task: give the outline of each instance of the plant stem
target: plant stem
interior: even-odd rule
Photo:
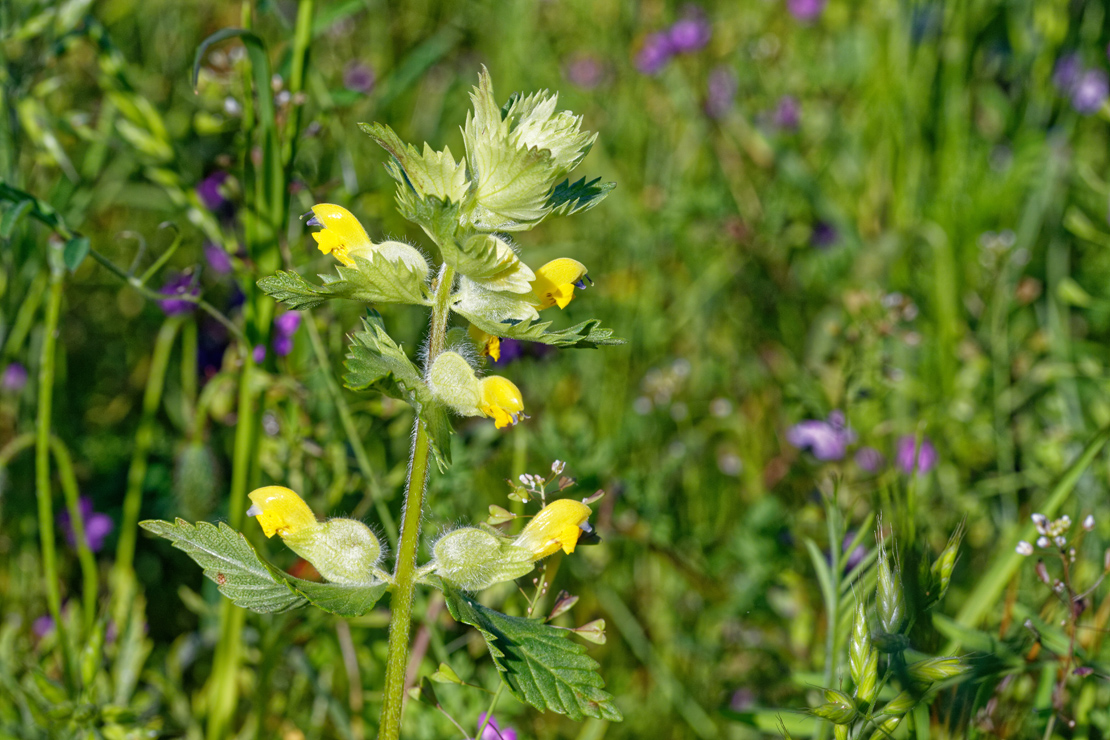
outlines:
[[[71,457],[67,448],[57,436],[51,436],[51,446],[69,513],[83,578],[83,593],[84,625],[87,632],[92,628],[96,615],[96,602],[99,585],[98,573],[94,555],[89,547],[84,522],[80,509],[79,489]]]
[[[395,586],[391,602],[391,616],[383,706],[378,740],[399,740],[404,696],[405,678],[408,659],[412,605],[415,582],[416,561],[424,497],[429,471],[430,439],[424,425],[418,415],[414,422],[414,434],[402,520],[401,536],[394,572]],[[448,300],[454,281],[454,270],[445,264],[441,269],[435,293],[429,336],[425,373],[429,370],[437,356],[443,351],[449,312]]]
[[[38,403],[36,426],[36,490],[40,538],[48,606],[57,633],[66,684],[72,688],[74,684],[69,645],[61,613],[61,601],[58,581],[50,473],[50,432],[55,366],[55,354],[60,317],[64,274],[59,266],[52,266],[39,371]]]

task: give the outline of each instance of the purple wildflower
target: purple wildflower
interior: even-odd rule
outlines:
[[[644,40],[642,47],[636,56],[635,65],[642,74],[654,75],[660,72],[669,61],[674,52],[669,35],[665,32],[657,32],[648,35]]]
[[[32,633],[39,641],[55,629],[55,623],[53,619],[50,615],[43,615],[34,620],[32,624]]]
[[[934,445],[927,437],[921,437],[919,449],[915,450],[916,438],[912,435],[906,435],[899,439],[896,446],[896,462],[899,468],[908,474],[912,474],[916,465],[917,473],[924,474],[934,468],[938,460],[938,454]]]
[[[706,113],[712,118],[721,118],[732,108],[737,90],[737,81],[731,70],[725,66],[718,66],[710,72],[707,82],[707,88],[708,92],[705,107]]]
[[[521,358],[525,352],[525,347],[523,342],[509,338],[502,338],[500,342],[500,353],[499,358],[494,364],[500,367]]]
[[[798,100],[794,96],[788,95],[784,95],[778,101],[772,115],[772,123],[778,128],[784,130],[793,131],[797,129],[800,123],[800,105]]]
[[[1071,91],[1071,102],[1074,109],[1085,116],[1098,112],[1102,107],[1110,94],[1110,79],[1103,70],[1091,69],[1082,73]]]
[[[212,242],[205,242],[203,250],[206,261],[214,273],[222,275],[230,273],[233,268],[231,257],[223,247]]]
[[[701,12],[695,12],[675,22],[667,32],[671,50],[675,53],[689,53],[697,51],[705,47],[708,43],[712,34],[712,28],[709,22]]]
[[[823,250],[835,245],[839,238],[836,228],[830,223],[823,221],[819,221],[814,224],[811,236],[811,242],[812,246],[818,249]]]
[[[302,317],[300,313],[293,311],[288,311],[279,316],[274,322],[275,329],[279,335],[290,337],[296,333],[301,323]]]
[[[564,73],[568,81],[580,88],[588,90],[596,88],[602,81],[604,77],[604,68],[601,62],[594,56],[590,54],[579,54],[572,57],[565,65]]]
[[[871,473],[877,472],[883,465],[885,461],[883,455],[876,449],[872,447],[866,446],[860,448],[855,454],[855,460],[858,466],[865,471]]]
[[[196,187],[196,193],[204,207],[213,212],[219,212],[231,204],[224,195],[223,187],[229,177],[228,173],[223,171],[215,171],[202,180]]]
[[[488,723],[485,722],[487,714],[483,712],[479,715],[478,722],[478,727],[481,728],[485,725],[480,737],[476,740],[517,740],[518,736],[516,730],[512,728],[501,728],[494,717],[490,715]]]
[[[812,21],[818,18],[823,12],[826,4],[826,0],[787,0],[787,7],[789,12],[797,20],[804,22]]]
[[[13,362],[6,367],[0,380],[0,387],[3,391],[15,394],[19,393],[26,385],[29,375],[27,370],[20,362]]]
[[[787,441],[793,446],[801,450],[809,449],[816,459],[823,461],[840,460],[845,456],[848,444],[855,439],[854,433],[846,426],[843,412],[833,410],[826,421],[806,420],[794,425],[787,433]]]
[[[194,297],[199,295],[199,287],[195,282],[192,275],[182,274],[167,280],[160,293],[169,296],[189,296]],[[173,316],[191,312],[197,307],[194,301],[177,298],[170,298],[159,301],[162,311],[168,316]]]
[[[272,345],[276,356],[281,357],[287,356],[292,352],[294,345],[292,337],[279,335],[274,338]]]
[[[371,92],[374,88],[376,83],[376,75],[374,71],[370,66],[360,62],[353,62],[345,68],[343,79],[343,83],[345,88],[352,91],[367,94]]]
[[[252,357],[255,364],[261,364],[266,359],[266,347],[261,344],[254,346],[252,353]]]
[[[1051,81],[1060,93],[1069,94],[1073,89],[1083,71],[1079,55],[1075,53],[1071,53],[1059,58],[1055,65]]]
[[[79,500],[79,511],[84,527],[86,544],[91,551],[96,552],[101,550],[108,535],[113,529],[114,525],[110,515],[94,511],[92,499],[87,496],[82,496]],[[59,515],[59,524],[69,545],[74,548],[78,547],[76,536],[68,508],[64,509]]]

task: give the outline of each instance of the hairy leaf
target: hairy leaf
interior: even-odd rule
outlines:
[[[387,590],[388,584],[381,582],[363,585],[312,582],[299,579],[284,574],[283,577],[295,591],[320,609],[344,617],[354,617],[361,616],[371,611]]]
[[[600,345],[617,345],[624,344],[625,340],[613,336],[611,329],[601,327],[599,319],[592,319],[562,330],[547,331],[552,322],[527,320],[514,324],[494,321],[479,311],[471,310],[466,305],[456,304],[451,308],[486,333],[504,338],[538,342],[564,348],[594,348]]]
[[[582,211],[589,210],[598,204],[616,187],[615,183],[600,183],[600,177],[588,182],[583,178],[571,185],[569,178],[552,189],[545,206],[550,209],[553,214],[562,215],[569,215]]]
[[[466,276],[488,291],[530,294],[532,290],[531,284],[536,278],[532,270],[520,260],[509,244],[502,238],[489,234],[477,234],[467,239],[458,250],[454,266],[460,274]]]
[[[400,303],[426,305],[428,301],[425,273],[401,261],[391,261],[379,255],[371,259],[354,256],[356,267],[337,265],[335,275],[320,275],[324,285],[313,285],[294,272],[281,271],[257,281],[259,286],[266,293],[295,310],[314,308],[329,299],[340,298],[370,303]]]
[[[270,567],[262,561],[243,535],[221,522],[218,526],[203,521],[193,525],[179,518],[173,523],[155,520],[139,522],[143,528],[172,542],[174,546],[187,554],[204,569],[204,575],[218,584],[219,591],[239,606],[265,613],[286,611],[305,605],[306,597],[296,592],[280,578],[276,577]]]
[[[479,604],[476,600],[443,581],[443,587],[449,611],[456,620],[476,627],[485,637],[492,657],[505,683],[514,697],[542,711],[555,711],[578,721],[586,716],[620,722],[624,718],[610,695],[604,691],[604,682],[597,672],[598,663],[585,654],[585,647],[569,640],[564,631],[536,620],[508,616]]]

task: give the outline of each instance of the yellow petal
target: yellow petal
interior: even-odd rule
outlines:
[[[481,399],[479,406],[479,410],[488,417],[492,417],[498,429],[515,424],[519,419],[524,406],[520,391],[515,384],[502,376],[489,376],[482,380],[480,386]]]
[[[499,361],[500,355],[500,338],[489,334],[472,324],[468,331],[470,337],[478,346],[482,354],[491,357],[495,362]]]
[[[266,536],[271,537],[276,533],[283,537],[317,525],[317,519],[311,510],[296,492],[282,486],[268,486],[253,491],[248,495],[254,505],[247,511],[248,515],[256,516]]]
[[[535,271],[536,278],[532,285],[534,295],[539,304],[538,309],[542,310],[557,304],[560,308],[564,308],[572,300],[575,284],[582,280],[587,273],[586,267],[581,263],[569,258],[559,258],[548,263]]]
[[[574,551],[579,537],[583,531],[582,526],[587,520],[592,510],[584,503],[571,499],[561,499],[552,502],[543,508],[532,520],[513,543],[516,546],[529,550],[537,560],[547,557],[561,549],[568,554]]]
[[[343,207],[332,204],[322,203],[314,206],[311,210],[312,217],[309,221],[310,225],[320,225],[324,230],[313,234],[321,252],[332,255],[346,266],[353,266],[354,262],[349,255],[353,253],[370,253],[374,247],[372,242],[356,217]]]

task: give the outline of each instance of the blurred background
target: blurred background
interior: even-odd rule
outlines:
[[[1039,650],[1061,604],[1014,550],[1034,511],[1096,518],[1070,566],[1077,585],[1099,580],[1109,529],[1104,429],[1110,425],[1110,266],[1107,5],[1083,0],[620,2],[585,0],[264,2],[15,1],[0,6],[3,112],[0,133],[0,618],[0,737],[204,737],[221,624],[220,594],[184,554],[140,533],[133,555],[144,625],[124,634],[110,617],[112,572],[124,537],[128,485],[142,492],[141,518],[228,520],[234,463],[240,393],[257,394],[257,434],[247,481],[291,485],[319,512],[357,516],[383,531],[375,497],[398,516],[412,413],[404,404],[342,391],[364,450],[353,447],[332,388],[363,307],[334,301],[298,321],[257,295],[254,281],[284,264],[311,278],[331,269],[298,216],[320,201],[345,205],[375,238],[425,239],[396,213],[382,152],[356,124],[383,121],[407,141],[463,153],[461,129],[481,65],[489,68],[498,98],[547,87],[600,137],[577,173],[618,184],[598,209],[545,223],[517,240],[530,265],[567,255],[586,264],[595,283],[557,316],[558,326],[598,317],[628,344],[592,351],[505,344],[497,370],[521,387],[530,420],[505,432],[482,420],[458,420],[452,469],[432,479],[426,536],[507,503],[508,480],[564,460],[583,495],[605,489],[595,517],[603,542],[562,559],[554,586],[580,596],[572,621],[607,620],[607,643],[589,648],[627,720],[577,723],[502,698],[497,722],[523,738],[728,738],[827,735],[807,714],[830,675],[828,611],[807,542],[828,556],[864,530],[859,558],[874,550],[874,515],[923,562],[935,557],[962,522],[964,536],[949,592],[914,636],[926,653],[956,639],[974,668],[898,736],[1108,737],[1110,655],[1101,647],[1110,607],[1097,587],[1074,610],[1082,628]],[[227,737],[372,738],[380,705],[387,616],[386,607],[346,621],[316,610],[246,618]],[[53,431],[73,466],[55,466],[51,501],[62,612],[81,622],[82,584],[99,575],[98,618],[105,692],[65,693],[40,548],[43,518],[28,435],[35,432],[49,316],[51,249],[67,258],[53,368]],[[464,681],[492,689],[498,679],[482,642],[453,622],[434,593],[420,593],[415,607],[423,649],[414,677],[448,661]],[[263,373],[243,392],[233,331],[207,313],[156,294],[197,293],[246,333]],[[474,688],[438,686],[441,704],[471,734],[490,698]],[[441,712],[411,701],[406,737],[462,737]],[[425,328],[421,310],[388,308],[384,322],[406,349],[418,348]],[[288,203],[263,213],[256,172],[277,158]],[[64,492],[78,495],[92,561],[80,559]],[[243,529],[272,563],[296,568],[293,556],[250,524]],[[269,59],[273,123],[266,129],[253,54]],[[229,38],[197,50],[217,30],[250,26],[260,44]],[[103,264],[148,281],[138,290]],[[506,588],[489,595],[499,607],[514,595]]]

